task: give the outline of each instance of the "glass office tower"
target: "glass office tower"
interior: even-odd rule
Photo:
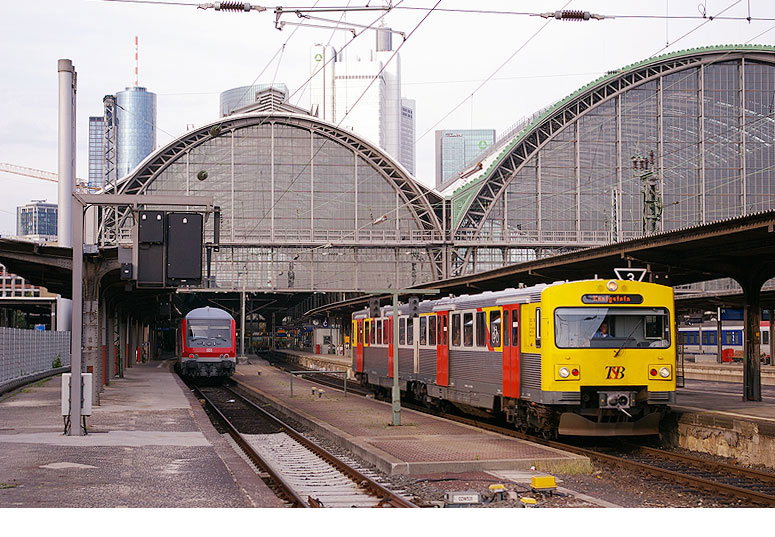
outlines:
[[[474,129],[472,130],[445,130],[435,131],[436,181],[436,187],[454,176],[479,155],[493,144],[495,140],[495,129]]]
[[[123,177],[136,167],[139,163],[155,149],[156,141],[156,95],[143,87],[129,87],[124,91],[116,93],[116,117],[117,131],[116,135],[117,157],[117,177]]]

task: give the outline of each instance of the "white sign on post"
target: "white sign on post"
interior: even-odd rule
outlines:
[[[642,268],[615,268],[614,271],[618,279],[623,280],[638,281],[642,281],[648,269]]]

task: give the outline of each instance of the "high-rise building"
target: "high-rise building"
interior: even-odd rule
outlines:
[[[107,95],[103,100],[104,116],[93,116],[89,118],[89,188],[106,188],[106,177],[110,176],[110,184],[126,175],[151,153],[156,149],[156,120],[157,114],[156,95],[143,87],[134,86],[112,95]]]
[[[89,189],[97,189],[104,186],[105,176],[105,161],[104,148],[105,134],[104,130],[105,122],[103,116],[91,116],[89,119],[89,138],[88,142],[89,160],[89,168],[88,185]]]
[[[415,100],[411,99],[402,98],[401,115],[401,142],[399,160],[413,175],[415,168],[415,146],[414,142],[416,129],[416,125],[415,110],[416,104]]]
[[[413,122],[414,110],[413,101],[401,97],[401,56],[392,50],[392,34],[389,28],[379,28],[377,32],[376,50],[370,51],[368,60],[342,58],[332,46],[316,45],[311,50],[311,66],[312,79],[310,85],[311,106],[312,114],[346,129],[351,130],[377,144],[414,174],[414,136],[404,136],[403,132],[408,128],[404,118],[410,107]]]
[[[225,117],[233,113],[235,110],[257,103],[262,95],[267,95],[267,90],[271,89],[282,95],[283,102],[287,101],[288,91],[287,86],[283,83],[276,83],[272,84],[256,84],[249,86],[243,86],[230,89],[225,91],[220,94],[220,116]]]
[[[57,240],[57,225],[58,205],[41,201],[34,201],[26,205],[17,207],[17,227],[16,234],[21,237],[44,242]]]
[[[156,148],[156,95],[143,87],[134,86],[116,94],[116,155],[117,179],[125,176]]]
[[[489,147],[495,142],[495,129],[473,129],[471,130],[445,130],[435,131],[436,182],[437,187],[452,178],[475,160],[477,156]]]

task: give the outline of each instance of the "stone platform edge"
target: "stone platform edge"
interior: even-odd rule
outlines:
[[[457,473],[474,471],[503,470],[530,470],[532,466],[538,471],[572,473],[588,473],[592,470],[591,462],[585,457],[544,446],[541,448],[562,453],[564,458],[546,458],[469,461],[419,462],[404,462],[372,445],[365,445],[347,433],[296,408],[291,409],[274,397],[243,381],[233,377],[232,380],[264,403],[271,406],[285,417],[298,421],[315,433],[343,448],[352,452],[384,473],[391,475],[415,475],[450,472]],[[464,424],[456,424],[462,427],[470,427]],[[487,432],[474,429],[479,433]]]
[[[736,459],[744,463],[764,465],[770,468],[775,468],[775,421],[720,411],[711,411],[705,412],[679,406],[673,408],[666,421],[669,421],[663,429],[663,438],[668,444],[692,451]]]

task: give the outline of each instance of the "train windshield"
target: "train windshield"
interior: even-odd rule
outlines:
[[[187,345],[193,347],[230,347],[232,343],[231,324],[230,320],[196,319],[187,320]]]
[[[670,324],[669,313],[666,308],[598,307],[569,307],[555,309],[555,343],[558,348],[664,348],[670,347]]]

